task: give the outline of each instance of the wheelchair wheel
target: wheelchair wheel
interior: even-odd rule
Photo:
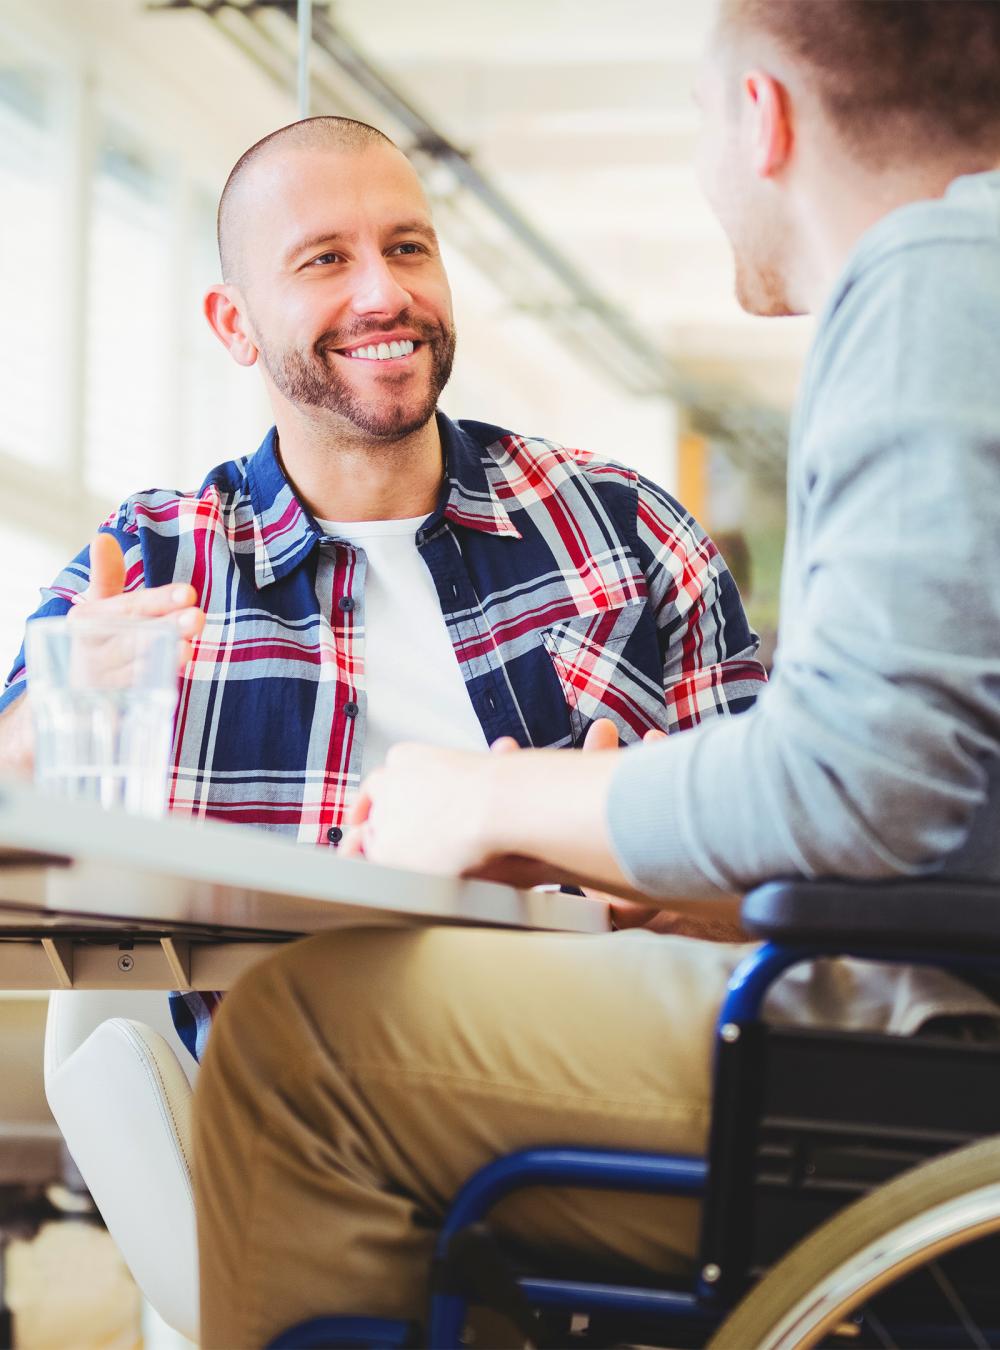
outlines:
[[[998,1342],[978,1329],[977,1319],[963,1304],[962,1291],[939,1272],[938,1262],[968,1245],[1000,1232],[1000,1137],[992,1137],[921,1164],[850,1205],[811,1234],[768,1271],[716,1331],[706,1350],[808,1350],[843,1326],[878,1297],[889,1299],[890,1288],[924,1270],[943,1288],[955,1320],[973,1346],[992,1346]],[[897,1341],[876,1331],[876,1343],[895,1345]],[[856,1322],[848,1333],[855,1339],[860,1332]]]

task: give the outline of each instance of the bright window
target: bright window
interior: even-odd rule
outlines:
[[[205,291],[219,280],[220,271],[215,234],[216,201],[208,193],[194,193],[189,215],[189,246],[180,320],[182,351],[181,386],[186,390],[180,414],[180,449],[175,461],[183,479],[171,482],[170,486],[197,487],[212,467],[226,460],[247,455],[257,448],[272,420],[257,368],[242,368],[234,362],[211,331],[201,309]]]
[[[70,555],[48,540],[42,538],[35,532],[22,529],[7,519],[0,518],[0,574],[4,579],[0,592],[0,685],[5,681],[22,642],[25,618],[37,608],[39,601],[39,588],[50,583],[68,562]]]
[[[174,384],[171,285],[171,239],[168,185],[139,146],[114,124],[105,124],[93,185],[87,298],[85,472],[86,487],[102,497],[123,498],[136,490],[164,485],[164,473],[170,457],[171,411],[180,394]]]
[[[41,70],[0,68],[0,333],[0,396],[4,412],[0,428],[0,452],[39,464],[52,464],[57,456],[55,420],[58,404],[54,389],[61,377],[61,352],[57,340],[61,268],[56,230],[58,214],[53,134],[50,125],[49,82]]]

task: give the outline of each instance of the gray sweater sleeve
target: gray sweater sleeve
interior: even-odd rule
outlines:
[[[623,751],[608,803],[610,833],[619,861],[633,882],[653,896],[739,890],[775,875],[885,877],[921,873],[961,856],[976,828],[999,825],[1000,677],[1000,248],[992,241],[956,246],[932,240],[875,254],[844,287],[819,329],[790,458],[790,509],[781,639],[774,677],[750,712],[673,736],[660,746]]]

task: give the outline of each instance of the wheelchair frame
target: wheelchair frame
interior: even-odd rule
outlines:
[[[545,1344],[547,1321],[557,1312],[597,1328],[599,1344],[668,1334],[671,1344],[701,1345],[754,1280],[783,1252],[852,1200],[914,1165],[988,1134],[1000,1134],[1000,1045],[968,1046],[934,1038],[769,1027],[759,1017],[767,990],[793,964],[834,956],[940,966],[1000,991],[1000,886],[934,880],[902,883],[772,882],[747,895],[741,912],[748,931],[768,939],[735,970],[717,1020],[712,1123],[709,1158],[573,1147],[528,1149],[497,1159],[476,1172],[459,1191],[440,1229],[432,1268],[429,1312],[424,1342],[438,1350],[459,1347],[470,1301],[493,1306],[512,1319],[532,1344]],[[553,1278],[518,1272],[484,1221],[494,1204],[515,1190],[546,1185],[703,1197],[704,1209],[697,1273],[692,1289]],[[421,1343],[415,1324],[376,1319],[334,1317],[304,1322],[271,1342],[273,1350],[340,1345],[391,1347]],[[906,951],[893,946],[905,932]]]

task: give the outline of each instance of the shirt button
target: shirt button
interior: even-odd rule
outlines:
[[[338,600],[339,609],[345,612],[350,612],[354,610],[356,602],[351,596],[343,596]]]
[[[343,830],[339,827],[330,827],[327,832],[327,837],[329,842],[334,845],[339,844],[343,837]]]
[[[359,709],[359,705],[353,701],[349,701],[343,705],[343,712],[346,717],[353,719],[358,715]]]

